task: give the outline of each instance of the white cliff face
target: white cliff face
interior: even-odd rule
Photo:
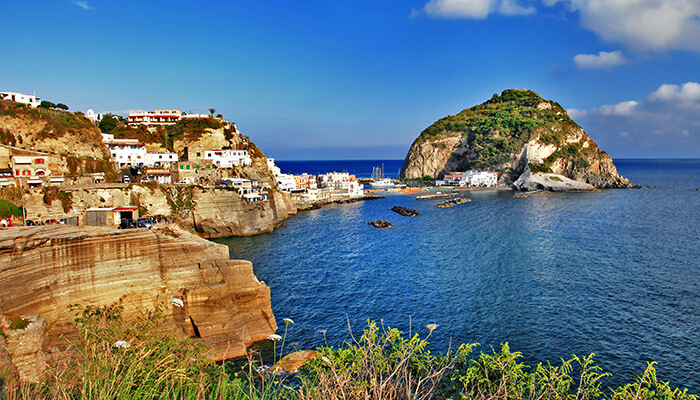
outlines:
[[[538,141],[539,137],[538,138],[530,141],[524,146],[524,154],[526,158],[528,163],[542,163],[545,159],[553,154],[558,148],[558,147],[552,144],[543,144]]]

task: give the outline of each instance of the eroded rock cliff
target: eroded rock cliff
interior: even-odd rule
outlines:
[[[406,157],[400,174],[401,178],[414,179],[427,177],[440,178],[449,172],[473,169],[498,171],[503,183],[513,183],[528,169],[533,173],[553,173],[600,188],[623,188],[632,187],[629,181],[618,174],[611,158],[572,120],[558,103],[542,99],[537,93],[527,90],[511,89],[493,97],[487,102],[441,119],[423,131],[412,145]]]
[[[70,304],[93,305],[121,304],[127,315],[151,309],[160,304],[168,304],[172,298],[183,300],[184,308],[169,306],[171,326],[184,335],[206,342],[216,361],[244,355],[248,345],[263,340],[276,331],[276,323],[271,310],[269,287],[255,277],[249,261],[229,260],[228,247],[204,240],[171,224],[159,228],[122,230],[92,227],[79,228],[61,225],[12,228],[0,231],[0,314],[15,315],[37,315],[44,321],[41,341],[33,337],[33,342],[41,345],[43,351],[65,348],[74,333],[73,314],[67,309]],[[23,348],[21,356],[26,358],[27,351]]]

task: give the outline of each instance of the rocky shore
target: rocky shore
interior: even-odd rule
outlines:
[[[216,361],[245,355],[247,346],[267,338],[277,327],[271,308],[269,287],[255,277],[250,261],[230,260],[227,247],[203,239],[174,225],[166,225],[151,229],[118,230],[114,228],[53,226],[7,228],[0,231],[0,282],[4,283],[0,296],[0,314],[11,316],[25,316],[36,321],[27,331],[19,330],[14,334],[17,340],[0,343],[6,349],[4,357],[19,363],[20,374],[29,375],[35,372],[36,365],[20,360],[38,360],[65,349],[75,331],[69,305],[123,305],[126,317],[164,304],[170,312],[169,324],[183,337],[191,337],[206,344]],[[182,301],[182,309],[168,303],[174,299]]]

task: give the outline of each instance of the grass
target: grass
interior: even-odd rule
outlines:
[[[308,362],[297,377],[290,379],[267,372],[259,372],[261,363],[259,353],[249,352],[244,367],[231,367],[232,363],[214,364],[201,344],[188,339],[180,340],[174,332],[161,328],[168,318],[162,306],[128,322],[121,317],[121,307],[74,306],[75,322],[79,333],[74,352],[49,365],[42,379],[35,383],[21,382],[9,372],[0,375],[0,400],[47,398],[54,399],[313,399],[393,399],[564,400],[698,400],[685,390],[675,389],[657,378],[654,363],[648,364],[646,370],[632,382],[613,389],[604,389],[600,381],[609,375],[593,363],[593,354],[583,358],[575,356],[556,365],[540,364],[533,368],[520,363],[522,355],[503,344],[500,349],[473,354],[479,344],[465,344],[441,354],[433,354],[427,348],[429,338],[438,325],[428,325],[422,338],[417,334],[407,338],[401,331],[371,322],[358,339],[350,329],[348,342],[339,348],[325,347],[318,349],[319,357]],[[285,336],[272,336],[276,359],[283,354],[287,329],[293,321],[285,319]]]

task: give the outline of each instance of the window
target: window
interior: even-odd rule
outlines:
[[[181,165],[179,166],[181,170],[184,169],[184,165]]]
[[[211,165],[207,165],[206,168],[209,169],[211,168]]]
[[[196,154],[196,157],[200,157],[201,155],[200,151],[199,153],[198,151]]]
[[[45,162],[46,161],[42,158],[36,158],[35,160],[35,164],[44,164]]]
[[[188,164],[186,167],[187,171],[188,170],[190,169],[190,165]]]

